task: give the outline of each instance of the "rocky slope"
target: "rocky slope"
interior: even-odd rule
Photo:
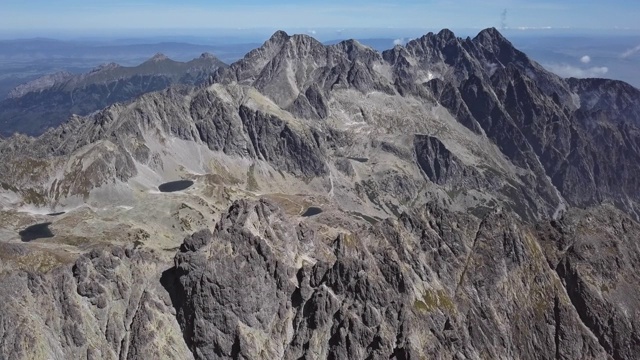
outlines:
[[[103,65],[86,74],[76,75],[62,72],[42,77],[17,87],[10,92],[8,98],[0,102],[0,132],[5,135],[10,135],[16,132],[32,135],[40,135],[48,128],[57,126],[67,120],[72,114],[87,115],[114,103],[128,101],[146,93],[161,90],[173,84],[198,84],[204,82],[217,68],[227,66],[211,54],[204,54],[199,58],[184,63],[172,60],[161,54],[157,54],[149,60],[135,67],[124,67],[114,63]]]
[[[633,358],[637,349],[638,299],[636,290],[640,280],[633,269],[640,256],[635,242],[640,232],[637,222],[607,206],[569,212],[561,221],[543,222],[534,228],[503,212],[493,212],[481,220],[470,214],[453,213],[432,204],[369,228],[327,236],[316,222],[293,220],[284,214],[275,203],[243,201],[233,204],[213,231],[201,230],[184,240],[172,268],[147,250],[114,248],[83,254],[73,265],[54,269],[47,274],[15,272],[2,277],[3,294],[0,350],[5,358],[128,358],[152,357],[208,359],[213,358],[421,358]],[[28,257],[25,245],[4,246],[3,256]]]
[[[0,303],[0,352],[6,358],[393,358],[600,358],[629,359],[640,351],[638,279],[638,197],[640,92],[621,82],[596,79],[560,79],[516,49],[494,29],[486,29],[473,38],[461,39],[446,29],[380,53],[351,40],[327,47],[310,37],[279,32],[240,61],[219,70],[201,87],[172,88],[144,95],[127,104],[115,104],[87,117],[76,116],[38,137],[16,135],[0,141],[1,286],[11,290]],[[159,184],[186,179],[188,188],[169,193],[159,192]]]

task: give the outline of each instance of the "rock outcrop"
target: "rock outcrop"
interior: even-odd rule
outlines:
[[[2,300],[0,306],[0,357],[8,359],[115,359],[164,358],[188,359],[192,357],[185,344],[168,295],[163,291],[160,282],[161,272],[165,265],[155,256],[147,252],[115,247],[111,249],[96,250],[82,256],[72,265],[58,267],[46,273],[16,271],[2,274],[0,282]],[[8,256],[18,259],[29,256],[26,249],[16,246],[9,248],[3,243],[3,257],[6,262]]]

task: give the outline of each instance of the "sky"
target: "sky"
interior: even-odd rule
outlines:
[[[43,32],[44,36],[48,30],[86,31],[136,29],[194,29],[221,28],[236,29],[240,28],[307,29],[310,33],[320,28],[378,28],[471,29],[491,27],[517,29],[556,28],[605,29],[629,29],[640,30],[640,0],[564,0],[560,1],[538,0],[415,0],[393,1],[371,0],[238,0],[234,1],[196,0],[18,0],[0,0],[0,32]]]

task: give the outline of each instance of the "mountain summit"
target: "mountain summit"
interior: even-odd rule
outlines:
[[[151,57],[148,61],[151,62],[158,62],[168,60],[169,58],[165,55],[161,53],[156,53],[155,55]]]

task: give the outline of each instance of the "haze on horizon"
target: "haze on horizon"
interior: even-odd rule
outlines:
[[[584,29],[588,30],[613,29],[640,30],[640,3],[621,0],[602,1],[598,0],[567,0],[560,2],[544,0],[491,0],[480,3],[474,0],[404,0],[400,1],[366,0],[341,1],[335,0],[316,1],[274,0],[266,2],[257,0],[243,0],[232,2],[197,0],[132,0],[61,0],[57,1],[43,0],[1,0],[0,32],[5,34],[46,36],[49,31],[86,32],[103,33],[142,30],[162,30],[181,29],[187,33],[191,30],[218,28],[237,29],[243,28],[296,29],[302,28],[312,32],[317,28],[426,28],[477,29],[489,27],[504,29]]]

